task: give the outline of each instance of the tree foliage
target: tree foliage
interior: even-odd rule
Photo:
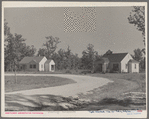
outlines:
[[[45,38],[47,39],[46,43],[45,43],[42,45],[46,47],[46,54],[47,52],[46,56],[48,60],[51,56],[52,56],[55,51],[57,47],[58,43],[60,43],[59,38],[57,37],[54,38],[53,36],[49,36]]]
[[[7,23],[5,18],[4,23],[4,36],[7,36],[10,32],[10,27],[8,27],[8,21]]]
[[[134,60],[135,58],[135,60],[140,62],[140,69],[145,69],[145,58],[143,56],[142,50],[138,48],[134,50],[134,54],[132,56]]]
[[[5,45],[4,49],[5,61],[5,70],[10,70],[12,71],[17,69],[19,65],[19,61],[21,61],[23,57],[24,58],[26,56],[33,56],[35,54],[36,50],[32,45],[31,47],[26,45],[25,40],[23,37],[22,39],[22,35],[15,33],[14,35],[10,33],[10,28],[6,25],[8,24],[5,20],[4,27],[5,42],[4,46]]]
[[[81,59],[82,63],[82,67],[86,69],[89,69],[94,70],[94,63],[96,59],[95,59],[98,54],[97,51],[94,50],[94,46],[92,44],[88,44],[87,49],[82,52],[82,58]]]
[[[139,49],[135,49],[134,52],[133,58],[138,61],[140,62],[143,58],[143,55],[141,49],[137,48]]]
[[[134,26],[136,26],[138,30],[142,32],[142,35],[144,39],[143,41],[144,43],[144,47],[145,45],[145,7],[143,6],[134,6],[132,12],[131,11],[129,18],[128,16],[128,20],[130,24],[134,24]]]

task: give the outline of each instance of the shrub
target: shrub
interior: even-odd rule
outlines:
[[[82,71],[81,74],[93,73],[90,71],[91,70],[87,71]]]
[[[73,73],[69,70],[65,70],[67,71],[64,73],[71,74]]]

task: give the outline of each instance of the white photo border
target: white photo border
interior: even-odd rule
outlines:
[[[73,117],[78,118],[76,117],[88,118],[92,117],[93,118],[97,118],[101,117],[108,118],[146,118],[147,116],[147,106],[145,111],[144,109],[139,115],[128,115],[128,113],[124,112],[120,112],[116,111],[113,113],[95,113],[95,111],[53,111],[46,111],[42,113],[44,114],[5,114],[5,96],[4,83],[5,85],[4,78],[4,8],[9,8],[34,7],[117,7],[124,6],[122,7],[129,6],[145,6],[145,24],[146,50],[146,58],[148,58],[147,48],[148,41],[147,34],[148,33],[147,28],[147,14],[147,2],[50,2],[42,1],[44,2],[35,1],[37,2],[31,1],[3,1],[2,4],[2,28],[1,32],[2,36],[1,48],[1,116],[4,117],[40,117],[38,118],[44,117],[48,117],[46,118],[53,117],[61,118],[63,117],[67,118],[69,117]],[[148,92],[147,87],[148,82],[147,81],[147,77],[148,73],[147,69],[148,63],[148,59],[146,61],[146,99],[147,99]],[[146,106],[148,105],[146,100]],[[131,112],[133,112],[132,110]]]

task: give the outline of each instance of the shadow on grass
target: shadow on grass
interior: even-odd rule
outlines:
[[[133,101],[131,98],[127,98],[122,100],[120,100],[113,98],[107,98],[103,99],[103,100],[99,102],[99,104],[104,105],[110,104],[114,104],[122,106],[136,105],[145,105],[146,103],[145,104],[145,99],[144,98],[140,99],[137,101],[138,100]],[[139,101],[142,100],[141,102]]]
[[[6,95],[5,98],[5,111],[63,111],[68,110],[72,108],[76,107],[77,103],[73,101],[73,99],[72,98],[68,98],[59,96],[51,95],[39,95],[29,96],[17,94],[13,95]]]
[[[6,95],[5,100],[5,111],[82,111],[86,110],[88,111],[93,110],[97,110],[108,109],[113,110],[118,109],[116,110],[127,109],[132,109],[131,106],[135,106],[137,107],[133,108],[137,110],[139,106],[146,106],[146,100],[145,98],[133,100],[130,98],[123,99],[121,100],[114,98],[105,98],[102,100],[98,102],[92,102],[86,103],[82,102],[78,99],[62,97],[61,96],[49,95],[38,95],[30,96],[15,94],[17,95]]]
[[[84,110],[101,110],[105,109],[114,110],[124,110],[122,109],[131,110],[142,110],[146,108],[146,100],[145,98],[132,100],[131,98],[122,99],[122,100],[114,98],[104,98],[104,99],[96,103],[91,103],[87,105],[86,105],[81,109]]]

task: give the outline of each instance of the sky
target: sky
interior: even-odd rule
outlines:
[[[13,33],[21,34],[26,40],[26,44],[31,46],[32,44],[37,49],[36,54],[39,48],[44,48],[42,44],[46,42],[46,37],[48,36],[59,37],[61,42],[61,43],[58,44],[57,52],[61,48],[66,50],[69,44],[71,50],[74,54],[77,53],[81,58],[82,54],[82,51],[86,49],[89,43],[94,45],[94,49],[101,55],[105,53],[109,49],[113,51],[113,53],[123,53],[127,52],[131,54],[133,54],[133,50],[139,48],[141,48],[140,49],[144,47],[142,33],[136,29],[136,27],[128,22],[128,17],[130,13],[133,8],[131,7],[96,7],[96,30],[93,32],[64,32],[64,8],[60,7],[52,7],[54,8],[46,7],[48,8],[43,7],[41,8],[5,8],[4,11],[4,17],[8,23],[8,25],[10,28],[10,32]],[[74,10],[75,13],[80,12]]]

